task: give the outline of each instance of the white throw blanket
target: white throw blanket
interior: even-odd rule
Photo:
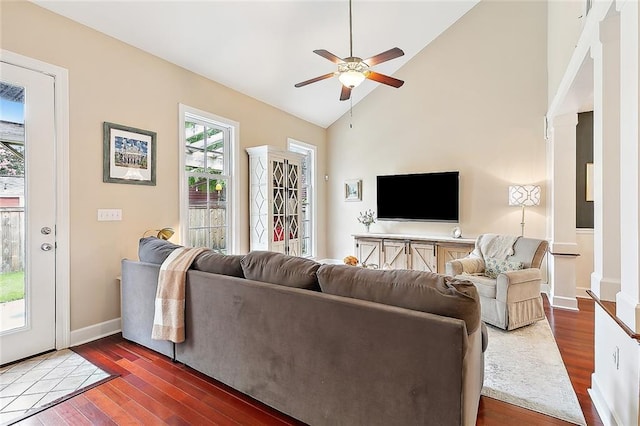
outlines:
[[[155,304],[155,311],[151,338],[157,340],[167,340],[177,343],[183,342],[185,338],[184,320],[186,275],[187,271],[198,254],[202,253],[207,248],[192,248],[183,247],[175,249],[165,260],[160,269]]]
[[[478,257],[487,258],[494,258],[502,260],[506,260],[507,257],[513,255],[514,251],[513,247],[519,236],[490,234],[479,235],[474,252]]]

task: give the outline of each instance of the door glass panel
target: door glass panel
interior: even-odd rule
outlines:
[[[25,298],[26,289],[25,282],[25,200],[24,196],[25,172],[24,150],[25,146],[24,115],[24,88],[0,81],[0,256],[0,333],[24,327],[26,323]]]

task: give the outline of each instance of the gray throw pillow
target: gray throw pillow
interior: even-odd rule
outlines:
[[[312,260],[268,251],[253,251],[244,256],[241,263],[245,278],[252,280],[265,282],[292,287],[315,290],[319,290],[319,287],[316,274],[320,264]]]
[[[167,257],[177,248],[182,247],[182,246],[174,244],[168,241],[160,239],[156,237],[145,237],[140,239],[139,244],[138,256],[140,261],[143,262],[157,264],[162,264]]]
[[[319,282],[322,292],[342,296],[360,299],[439,315],[464,320],[469,334],[475,331],[480,323],[480,307],[479,298],[476,287],[469,281],[433,273],[407,270],[375,270],[343,265],[322,265],[317,272]]]
[[[197,256],[191,266],[192,269],[201,271],[237,277],[240,278],[245,278],[241,264],[244,255],[228,255],[217,253],[212,250],[204,252]]]

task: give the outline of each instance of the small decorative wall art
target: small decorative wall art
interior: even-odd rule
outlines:
[[[586,201],[594,201],[593,184],[593,175],[594,171],[593,167],[593,163],[586,163],[586,192],[585,197]]]
[[[344,186],[345,197],[345,201],[362,201],[362,180],[358,179],[352,179],[350,180],[346,180]]]
[[[104,121],[103,128],[103,182],[148,185],[156,186],[156,133],[154,132],[116,124]]]

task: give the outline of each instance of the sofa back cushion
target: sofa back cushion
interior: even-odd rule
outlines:
[[[241,263],[245,278],[252,280],[265,282],[299,288],[315,290],[319,290],[318,280],[316,274],[320,264],[312,260],[268,251],[252,251],[243,257]]]
[[[227,255],[216,252],[212,250],[207,250],[196,257],[196,258],[191,266],[191,269],[207,272],[236,277],[240,278],[244,278],[244,273],[242,267],[241,262],[244,257],[243,255]]]
[[[174,250],[182,246],[174,244],[168,241],[154,237],[142,237],[139,242],[138,256],[140,261],[143,262],[155,264],[162,264],[171,253]]]
[[[217,253],[212,250],[207,250],[198,255],[191,265],[190,269],[242,278],[244,278],[241,261],[244,256],[240,255],[228,255]],[[140,239],[138,252],[139,260],[143,262],[161,265],[174,250],[183,246],[174,244],[168,241],[153,237],[145,237]]]
[[[476,287],[469,281],[428,272],[404,270],[375,270],[344,265],[322,265],[317,272],[318,279],[322,292],[342,296],[366,300],[464,320],[469,334],[475,331],[480,323],[480,307],[479,298]]]

